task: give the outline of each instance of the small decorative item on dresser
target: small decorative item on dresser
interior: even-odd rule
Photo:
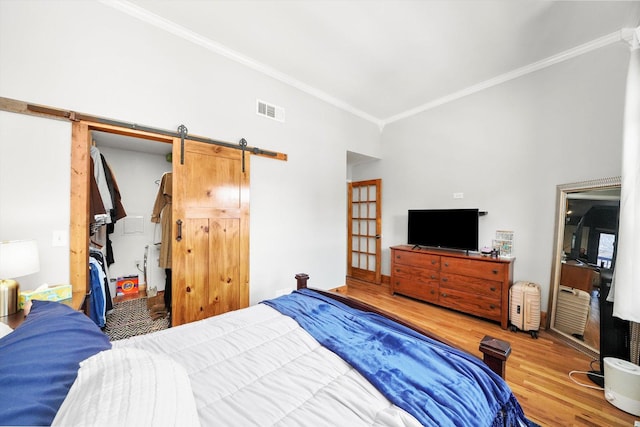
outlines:
[[[39,271],[39,260],[37,244],[35,240],[14,240],[0,242],[0,316],[7,316],[16,313],[18,309],[19,283],[14,278],[21,277],[35,273]]]
[[[497,230],[495,238],[492,245],[495,252],[491,255],[497,257],[501,256],[509,258],[513,256],[513,248],[514,232],[505,230]]]

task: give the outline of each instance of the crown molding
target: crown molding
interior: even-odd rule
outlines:
[[[383,124],[386,125],[420,113],[486,89],[543,69],[576,57],[609,45],[625,40],[626,29],[622,29],[560,53],[517,69],[511,71],[469,87],[437,99],[407,111],[383,120]]]
[[[631,50],[634,50],[640,48],[640,27],[635,28],[625,28],[620,31],[621,35],[621,38],[629,44]]]
[[[324,101],[340,109],[348,112],[375,124],[382,130],[382,120],[371,115],[347,103],[275,69],[242,54],[186,28],[125,0],[99,0],[101,3],[154,26],[164,30],[222,56],[239,63]]]
[[[238,52],[138,6],[126,0],[98,0],[106,5],[173,34],[266,75],[326,102],[336,107],[377,125],[381,133],[386,125],[415,115],[481,91],[565,61],[612,44],[622,41],[629,43],[632,47],[637,46],[640,38],[640,27],[633,29],[626,28],[609,34],[536,62],[503,74],[447,95],[385,119],[375,117],[353,106],[318,89]]]

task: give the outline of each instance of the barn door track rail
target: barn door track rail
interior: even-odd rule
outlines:
[[[238,144],[200,136],[192,135],[187,136],[187,129],[185,125],[181,124],[176,131],[172,131],[140,125],[135,123],[125,122],[57,108],[27,103],[23,101],[14,100],[9,98],[0,97],[0,110],[2,110],[18,113],[75,121],[85,121],[121,127],[127,129],[158,134],[181,139],[181,165],[184,160],[184,139],[221,146],[242,151],[243,163],[243,172],[244,170],[244,158],[245,152],[260,156],[286,161],[288,156],[286,154],[249,146],[245,139],[241,138]]]

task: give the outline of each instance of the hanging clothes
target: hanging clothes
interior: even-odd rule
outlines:
[[[90,165],[90,242],[96,246],[103,247],[106,243],[106,235],[98,232],[103,228],[102,226],[106,224],[106,211],[100,195],[94,173],[94,164],[91,160]]]
[[[121,201],[121,197],[118,185],[114,175],[104,156],[100,152],[96,146],[92,146],[90,152],[92,161],[91,164],[91,200],[96,209],[95,215],[92,208],[93,219],[91,225],[91,242],[101,247],[106,247],[106,257],[107,265],[111,265],[115,262],[112,248],[112,243],[108,236],[114,232],[114,224],[120,219],[126,217],[126,212]],[[104,210],[104,214],[99,213]],[[101,226],[106,224],[106,228]]]
[[[162,177],[154,205],[151,217],[152,222],[161,224],[161,242],[159,264],[160,268],[171,269],[171,258],[172,214],[172,173],[167,171]]]
[[[109,285],[110,281],[109,271],[107,265],[104,254],[101,250],[94,248],[90,248],[90,259],[95,261],[100,268],[100,273],[99,271],[101,288],[104,288],[105,312],[108,313],[113,310],[113,303]]]
[[[113,308],[113,304],[109,287],[109,277],[103,253],[99,250],[94,248],[90,248],[89,264],[90,278],[90,296],[89,294],[90,318],[101,328],[106,325],[106,316]]]
[[[105,179],[113,207],[110,213],[112,222],[114,223],[123,218],[127,215],[125,210],[121,202],[121,197],[118,185],[114,175],[104,156],[100,153],[100,157],[104,173]]]
[[[113,204],[106,178],[103,164],[100,151],[96,146],[92,146],[90,152],[93,164],[93,171],[96,184],[104,207],[106,212],[110,213],[113,208]],[[107,219],[107,223],[111,223],[110,215]]]

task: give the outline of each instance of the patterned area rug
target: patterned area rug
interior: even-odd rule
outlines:
[[[111,312],[107,314],[106,324],[103,332],[109,336],[110,341],[118,340],[166,329],[170,326],[168,317],[153,320],[150,315],[147,305],[147,298],[138,298],[114,303],[114,308]]]

